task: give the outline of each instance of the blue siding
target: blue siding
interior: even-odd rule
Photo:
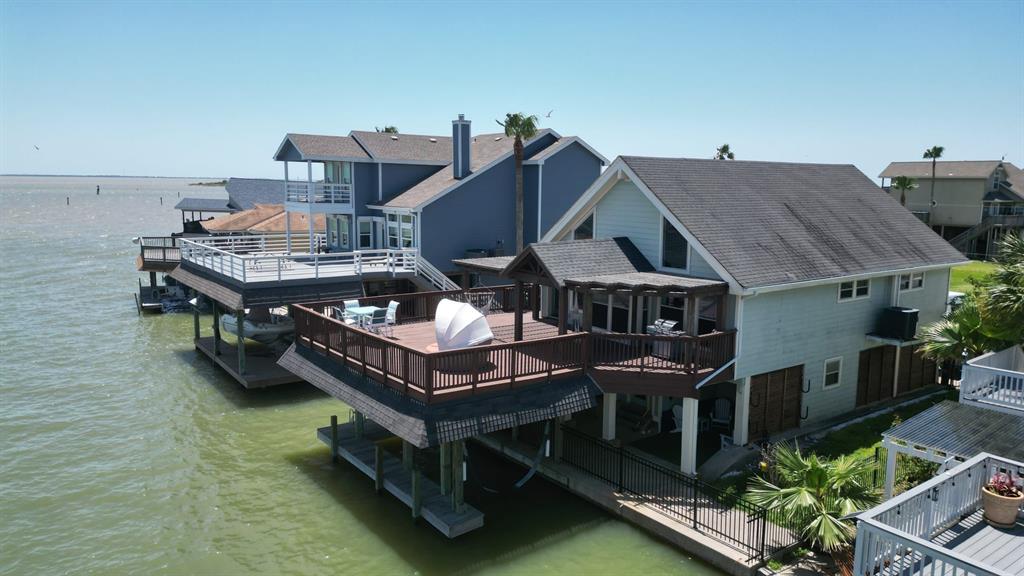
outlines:
[[[382,168],[383,184],[382,190],[383,196],[381,203],[386,202],[443,168],[439,166],[404,164],[383,164]],[[377,199],[377,189],[372,190],[372,198]]]
[[[600,174],[602,161],[577,142],[573,144],[546,160],[543,169],[542,183],[541,236],[548,231],[586,190]],[[536,227],[536,213],[532,218],[534,230]],[[537,239],[536,235],[526,237]]]
[[[538,176],[540,167],[535,165],[524,165],[524,243],[528,244],[540,240],[537,234]]]
[[[377,165],[373,163],[358,162],[353,164],[354,183],[355,187],[354,207],[354,211],[357,216],[368,215],[379,215],[379,211],[367,209],[367,204],[377,204]]]

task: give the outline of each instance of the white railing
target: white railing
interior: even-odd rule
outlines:
[[[337,184],[317,182],[303,182],[287,181],[286,186],[286,201],[304,203],[321,203],[352,206],[352,186],[348,184]]]
[[[968,403],[979,402],[998,408],[1007,408],[1015,411],[1024,411],[1024,351],[1018,345],[1004,350],[983,355],[966,362],[963,368],[960,390],[960,401]]]
[[[195,265],[243,282],[258,282],[331,278],[356,277],[369,273],[383,273],[393,275],[399,273],[417,273],[418,249],[399,249],[363,250],[350,252],[321,254],[295,253],[288,254],[279,249],[264,250],[273,246],[256,236],[248,237],[181,239],[182,260]]]
[[[417,263],[417,267],[418,273],[429,281],[438,291],[446,291],[461,290],[462,288],[445,275],[422,256],[418,256]]]
[[[1019,474],[1024,470],[1024,463],[1009,460],[983,453],[858,516],[854,574],[878,574],[883,576],[901,574],[986,575],[1001,573],[985,563],[986,558],[967,555],[945,548],[931,540],[979,509],[981,505],[981,488],[996,471],[1009,471]]]

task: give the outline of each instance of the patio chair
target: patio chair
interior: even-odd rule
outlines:
[[[715,400],[711,417],[711,424],[729,427],[731,426],[733,414],[732,403],[728,398],[719,398]]]
[[[360,307],[359,300],[345,300],[343,303],[342,318],[346,324],[354,324],[359,322],[359,317],[356,315],[348,311],[348,309]],[[353,322],[349,322],[350,319]]]
[[[385,333],[390,332],[390,326],[387,321],[387,314],[388,310],[385,308],[380,308],[375,310],[366,323],[366,328],[372,332],[377,333]]]
[[[397,311],[399,304],[397,301],[390,301],[386,310],[386,321],[389,326],[394,326],[397,322]]]
[[[351,314],[346,314],[343,307],[333,306],[331,309],[333,313],[333,318],[343,321],[347,325],[354,325],[358,323],[356,318]]]

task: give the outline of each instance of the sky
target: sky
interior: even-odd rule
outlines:
[[[0,173],[283,177],[283,168],[271,158],[286,133],[340,134],[393,124],[406,133],[450,135],[452,119],[461,112],[471,119],[473,133],[499,131],[494,120],[516,110],[539,115],[542,127],[582,137],[609,159],[621,154],[707,158],[727,142],[739,159],[854,164],[874,179],[889,161],[920,159],[923,149],[942,144],[947,159],[1006,159],[1024,167],[1024,2],[600,2],[596,3],[406,2],[341,3],[131,2],[0,2]]]

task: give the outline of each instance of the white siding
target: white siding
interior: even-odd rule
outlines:
[[[616,184],[595,206],[595,238],[628,237],[655,268],[661,268],[661,213],[632,182],[625,180]],[[719,275],[691,248],[689,256],[689,268],[687,274],[705,278],[720,279]]]
[[[945,311],[945,305],[948,294],[949,269],[926,271],[924,287],[919,290],[901,292],[899,298],[899,305],[919,309],[919,326],[934,322],[941,319]]]

